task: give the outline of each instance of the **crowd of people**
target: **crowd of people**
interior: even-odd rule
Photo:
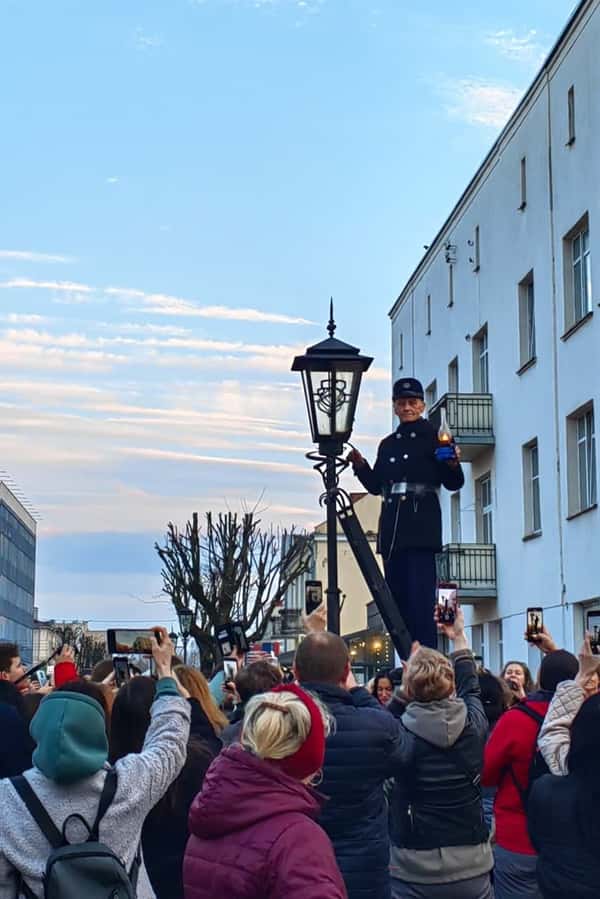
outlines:
[[[545,629],[539,637],[540,666],[534,677],[523,661],[509,661],[497,676],[481,667],[469,648],[460,608],[453,623],[436,625],[453,646],[449,656],[415,643],[409,658],[393,671],[381,671],[366,688],[356,684],[345,640],[325,630],[322,609],[307,619],[308,634],[298,646],[291,678],[268,660],[239,665],[234,682],[226,682],[220,670],[209,683],[201,672],[179,662],[166,629],[156,628],[152,646],[153,668],[116,686],[112,658],[99,663],[89,677],[79,674],[72,649],[64,646],[55,663],[52,686],[41,687],[27,678],[15,644],[0,642],[0,899],[110,896],[114,899],[431,899],[581,899],[599,896],[600,721],[599,660],[585,640],[579,658],[557,647]]]

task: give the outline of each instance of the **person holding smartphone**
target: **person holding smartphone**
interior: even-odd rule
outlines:
[[[435,556],[442,548],[442,523],[438,491],[442,486],[451,491],[459,490],[464,485],[464,476],[460,463],[460,449],[455,447],[450,455],[447,447],[442,454],[435,428],[423,415],[425,408],[423,385],[414,378],[401,378],[395,382],[393,389],[393,408],[400,421],[397,429],[380,443],[373,468],[356,448],[348,456],[356,476],[370,494],[383,496],[378,538],[378,552],[383,556],[385,577],[412,639],[432,648],[437,647],[437,633],[434,617],[436,582]]]

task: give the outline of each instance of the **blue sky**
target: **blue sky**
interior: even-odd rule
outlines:
[[[170,519],[183,523],[193,510],[236,508],[259,501],[265,523],[308,527],[319,521],[318,484],[302,454],[310,448],[301,391],[289,368],[292,356],[323,336],[329,295],[334,297],[339,336],[376,358],[361,395],[354,440],[369,456],[391,424],[388,308],[484,155],[571,13],[573,0],[407,4],[398,0],[95,0],[0,0],[0,69],[4,126],[0,152],[2,214],[0,221],[0,462],[40,512],[38,602],[42,616],[89,618],[98,628],[111,621],[170,620],[167,605],[146,605],[160,590],[159,566],[151,547]]]

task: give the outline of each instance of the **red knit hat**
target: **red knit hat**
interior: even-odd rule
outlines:
[[[317,704],[310,695],[295,684],[282,684],[273,688],[271,692],[280,693],[288,692],[296,696],[305,706],[309,712],[311,720],[310,730],[304,742],[295,753],[285,758],[268,760],[278,767],[290,776],[298,780],[302,780],[316,773],[323,765],[325,753],[325,727],[321,711]]]

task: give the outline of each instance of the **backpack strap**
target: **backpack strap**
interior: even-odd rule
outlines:
[[[26,778],[22,775],[10,779],[13,786],[19,795],[24,804],[53,849],[57,849],[64,845],[64,841],[62,835],[51,818]]]
[[[544,716],[529,706],[518,702],[511,710],[519,711],[526,715],[537,723],[536,741],[534,748],[534,757],[537,750],[537,737],[544,721]],[[508,768],[508,772],[519,795],[523,807],[526,811],[529,786],[529,771],[528,774],[528,784],[524,788],[519,782],[511,764]]]
[[[118,780],[116,769],[113,766],[107,773],[105,779],[95,820],[90,832],[89,841],[99,841],[99,826],[101,821],[114,799],[117,790]]]

